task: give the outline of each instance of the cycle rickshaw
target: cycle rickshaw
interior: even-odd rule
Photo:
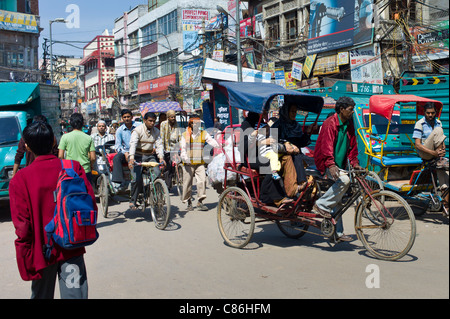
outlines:
[[[410,123],[406,124],[401,123],[402,115],[402,108],[406,107],[415,109],[417,123],[419,116],[424,116],[423,105],[427,103],[432,103],[436,106],[437,118],[442,114],[443,102],[413,95],[374,95],[369,99],[368,120],[365,126],[358,129],[358,133],[365,146],[365,152],[368,156],[368,167],[372,167],[378,174],[385,189],[396,192],[409,202],[415,208],[414,212],[416,216],[423,214],[428,210],[437,212],[444,208],[444,212],[448,217],[448,211],[442,204],[442,200],[445,196],[438,187],[436,181],[436,160],[423,161],[417,153],[412,136],[415,124]],[[392,119],[395,112],[398,119]]]
[[[336,239],[336,222],[353,203],[359,200],[354,221],[356,234],[368,251],[377,258],[385,260],[397,260],[407,254],[414,243],[416,232],[415,220],[411,209],[404,199],[390,191],[372,191],[366,180],[367,170],[357,171],[350,168],[352,194],[343,207],[331,218],[324,218],[311,210],[318,196],[317,183],[313,178],[308,178],[308,185],[292,203],[275,207],[262,202],[259,198],[261,176],[257,170],[250,169],[247,156],[242,165],[236,162],[233,146],[232,158],[227,158],[224,166],[225,174],[235,173],[236,179],[232,184],[225,178],[223,191],[219,198],[217,212],[218,228],[225,242],[231,247],[242,248],[248,244],[252,237],[257,222],[271,221],[276,223],[283,234],[290,238],[299,238],[308,233]],[[323,98],[285,89],[278,85],[267,83],[237,83],[219,82],[219,88],[228,95],[230,115],[233,107],[261,114],[268,109],[271,102],[277,95],[284,95],[284,100],[294,102],[305,115],[316,114],[317,121],[323,106]],[[319,234],[307,231],[310,226],[320,230]],[[234,133],[230,136],[234,140]]]
[[[143,192],[138,196],[141,203],[141,210],[145,213],[146,207],[150,208],[151,215],[157,229],[164,230],[170,219],[170,213],[171,207],[169,193],[168,189],[165,183],[162,179],[153,176],[153,168],[159,165],[160,163],[146,162],[136,164],[143,166]],[[112,178],[113,158],[116,154],[114,148],[114,141],[110,141],[98,147],[96,151],[97,155],[97,163],[96,176],[94,180],[95,188],[99,203],[98,205],[99,211],[106,219],[108,212],[109,199],[119,193],[117,189],[113,186]],[[123,163],[124,176],[126,180],[130,180],[131,176],[130,171],[127,165]]]
[[[165,151],[165,159],[170,168],[163,173],[165,174],[164,179],[166,182],[167,187],[169,191],[175,186],[179,197],[182,198],[183,171],[182,166],[181,160],[177,152],[172,152],[170,153]],[[187,114],[181,107],[179,103],[174,101],[162,101],[158,102],[145,102],[140,105],[139,110],[143,117],[147,112],[161,113],[165,113],[170,110],[176,111],[178,126],[182,131],[186,128],[187,124],[187,119],[186,121]]]

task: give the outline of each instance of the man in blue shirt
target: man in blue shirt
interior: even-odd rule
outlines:
[[[434,103],[426,103],[423,107],[425,116],[417,122],[414,129],[413,138],[415,142],[415,146],[420,157],[425,160],[437,159],[437,170],[436,168],[437,175],[441,189],[445,189],[448,187],[449,177],[449,160],[445,156],[446,152],[444,143],[446,138],[443,131],[442,124],[436,117],[436,107]],[[449,197],[447,194],[444,204],[448,210]]]
[[[117,154],[113,159],[113,166],[112,181],[123,185],[125,181],[123,175],[123,169],[122,165],[128,163],[131,134],[135,127],[139,126],[142,123],[137,123],[133,121],[133,117],[131,111],[127,109],[121,111],[122,120],[124,123],[117,130],[115,134],[116,139],[115,143],[115,147]]]

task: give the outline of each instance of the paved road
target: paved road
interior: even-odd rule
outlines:
[[[257,224],[253,239],[245,249],[233,249],[224,244],[217,227],[216,212],[217,193],[209,187],[205,203],[211,210],[204,212],[197,211],[186,212],[177,197],[172,196],[174,219],[166,231],[157,230],[147,213],[127,211],[127,202],[110,206],[110,214],[108,218],[99,217],[99,241],[87,249],[86,260],[88,272],[90,298],[167,298],[194,299],[249,298],[254,299],[305,298],[449,298],[449,221],[437,214],[429,214],[417,220],[418,233],[415,245],[405,258],[397,262],[385,262],[370,258],[359,241],[332,246],[322,237],[308,234],[299,240],[287,239],[273,223]],[[3,206],[0,210],[0,245],[2,252],[0,256],[0,298],[30,298],[30,283],[21,280],[17,270],[13,241],[15,237],[8,207]],[[348,212],[344,219],[347,234],[355,236],[352,225],[354,212]],[[379,271],[379,288],[368,288],[365,282],[378,283],[369,279],[377,273],[374,269]]]

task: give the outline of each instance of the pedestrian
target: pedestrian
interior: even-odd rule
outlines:
[[[116,133],[116,132],[120,125],[119,124],[117,120],[112,120],[111,125],[109,127],[109,134],[113,135],[114,137]]]
[[[77,161],[81,164],[85,171],[88,180],[92,183],[92,175],[91,171],[96,159],[94,142],[91,137],[82,131],[84,120],[82,114],[78,113],[73,113],[70,118],[69,123],[73,127],[73,131],[62,136],[59,145],[59,153],[58,157],[61,159],[69,159]]]
[[[187,130],[182,134],[181,143],[181,158],[183,162],[183,197],[182,202],[188,204],[187,209],[189,211],[193,210],[192,201],[192,188],[194,175],[196,179],[198,202],[196,207],[200,210],[204,211],[208,210],[207,206],[203,204],[203,201],[206,197],[206,173],[203,153],[205,142],[216,148],[220,148],[219,144],[205,131],[200,129],[201,125],[200,117],[195,115],[190,117]]]
[[[61,299],[79,299],[88,297],[88,285],[84,258],[85,248],[79,248],[71,250],[67,250],[55,245],[51,258],[46,260],[43,253],[43,248],[46,243],[46,233],[44,227],[52,220],[56,204],[53,193],[57,186],[57,181],[62,168],[61,162],[52,152],[55,138],[51,126],[43,122],[35,122],[24,128],[23,135],[27,149],[35,155],[35,160],[28,166],[18,171],[9,184],[9,188],[11,215],[17,237],[15,241],[16,259],[21,278],[25,281],[32,281],[31,286],[32,293],[30,298],[53,298],[57,274]],[[93,201],[96,210],[95,195],[83,168],[77,161],[73,162],[75,172],[84,179],[87,190]]]
[[[92,134],[91,136],[94,142],[94,147],[103,146],[106,142],[110,141],[114,141],[115,140],[115,136],[107,132],[107,126],[105,121],[101,120],[99,120],[96,125],[97,129],[97,132]]]
[[[19,141],[18,148],[16,152],[13,169],[13,176],[16,174],[20,167],[20,163],[25,155],[26,161],[25,167],[26,166],[28,166],[34,161],[35,157],[33,153],[29,151],[27,151],[25,142],[22,136],[20,140]],[[36,115],[35,117],[34,115],[32,122],[35,122],[40,121],[46,123],[47,123],[47,119],[45,116],[41,115]],[[58,156],[58,147],[56,137],[55,138],[52,153],[56,156]]]
[[[131,197],[129,205],[130,209],[135,209],[138,207],[137,200],[139,194],[142,193],[143,189],[142,166],[135,165],[135,162],[153,162],[162,163],[165,167],[163,148],[159,131],[155,126],[156,116],[153,112],[149,112],[144,115],[144,124],[137,127],[132,132],[130,141],[129,158],[129,167],[132,173],[131,192]],[[153,172],[155,179],[160,176],[161,172],[158,166],[153,168]]]
[[[343,197],[346,193],[350,185],[350,178],[346,170],[348,161],[357,170],[364,169],[359,165],[358,156],[358,150],[354,124],[352,118],[354,111],[355,103],[352,98],[343,96],[339,98],[336,103],[335,110],[337,112],[325,120],[321,128],[316,144],[314,152],[315,162],[317,168],[322,174],[326,174],[334,183],[323,196],[318,199],[312,209],[326,218],[331,218],[337,211],[340,207]],[[342,218],[336,224],[337,241],[351,241],[353,240],[350,236],[343,234]]]
[[[126,183],[123,174],[123,164],[128,164],[128,159],[130,146],[130,142],[132,131],[142,123],[133,121],[132,113],[129,109],[125,109],[121,111],[121,116],[123,123],[116,131],[115,139],[115,149],[117,153],[113,159],[113,163],[112,182],[116,183],[116,188],[124,190]]]
[[[178,155],[180,148],[180,144],[182,133],[181,129],[178,124],[176,118],[176,111],[170,110],[166,112],[167,120],[161,123],[160,132],[163,146],[164,154],[164,159],[167,164],[166,169],[164,173],[164,179],[169,190],[172,186],[172,180],[175,173],[175,167],[173,167],[172,162],[179,163]]]

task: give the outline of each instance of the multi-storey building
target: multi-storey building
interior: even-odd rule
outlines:
[[[41,77],[38,65],[38,52],[40,31],[39,4],[39,0],[1,0],[0,6],[0,81],[40,81]]]
[[[96,37],[83,48],[83,59],[79,62],[84,68],[84,95],[85,99],[84,103],[85,107],[84,111],[87,117],[95,118],[102,117],[109,114],[114,101],[115,80],[114,65],[114,37],[106,34]]]
[[[218,14],[217,4],[226,8],[227,0],[216,1],[200,0],[195,2],[187,0],[171,1],[149,1],[149,6],[139,5],[115,20],[114,34],[115,38],[116,71],[118,90],[122,104],[136,110],[140,103],[152,100],[165,100],[170,98],[169,88],[178,86],[179,70],[184,61],[191,60],[196,57],[188,50],[190,38],[198,38],[197,34],[202,25],[202,20],[206,21]]]

